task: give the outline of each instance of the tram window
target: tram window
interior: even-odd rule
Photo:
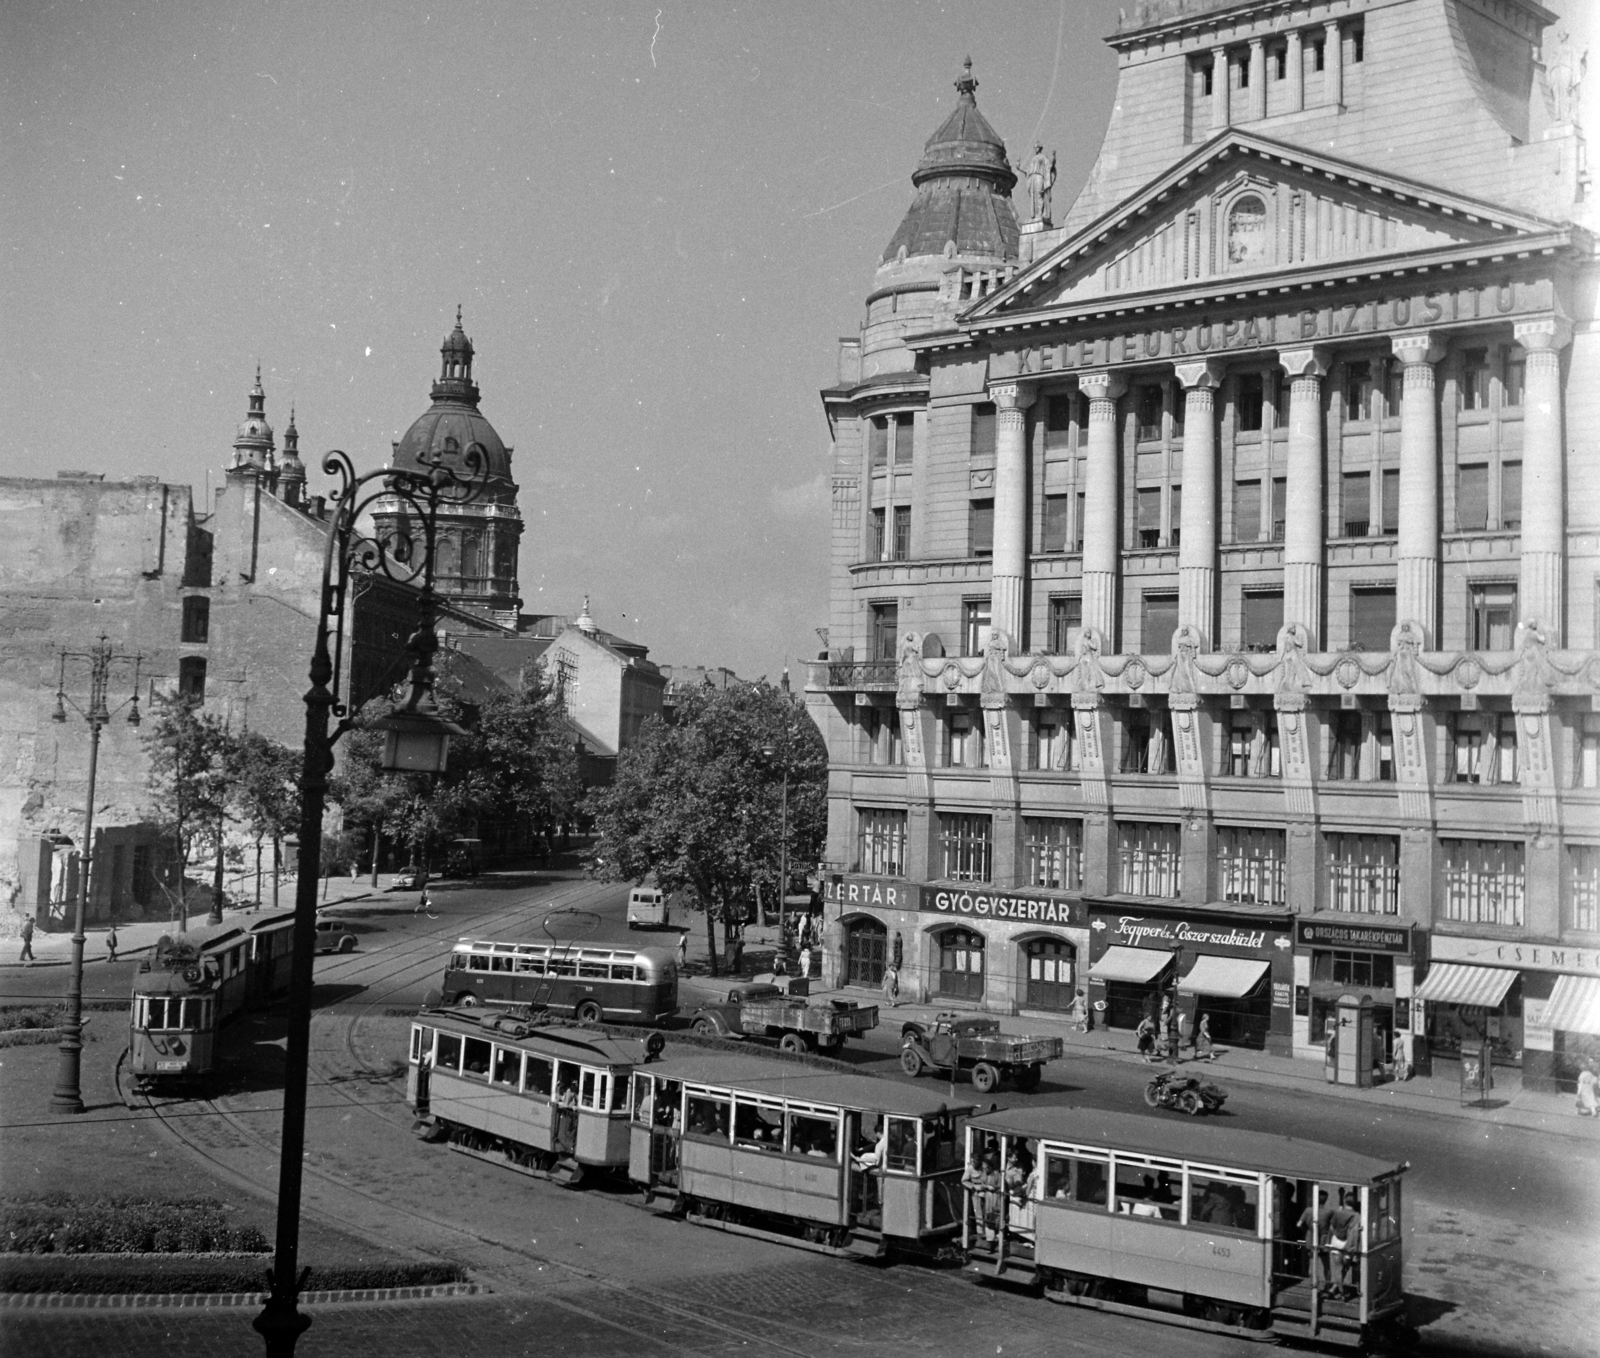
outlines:
[[[487,1040],[466,1038],[464,1048],[463,1070],[468,1073],[488,1075],[491,1057],[491,1045]]]
[[[521,1079],[522,1054],[519,1050],[497,1047],[494,1053],[494,1064],[491,1078],[493,1083],[515,1089],[519,1088]]]
[[[792,1113],[790,1120],[790,1143],[791,1153],[837,1161],[837,1122],[833,1119],[797,1113]]]
[[[688,1100],[687,1131],[692,1134],[727,1139],[730,1125],[730,1107],[726,1099],[703,1095],[691,1095]]]
[[[596,1111],[604,1111],[607,1103],[607,1085],[608,1077],[605,1073],[589,1069],[582,1069],[579,1102],[581,1107]]]
[[[768,1151],[782,1151],[784,1132],[784,1116],[781,1108],[752,1103],[740,1099],[735,1106],[734,1135],[736,1143]]]
[[[516,970],[521,973],[542,975],[545,971],[545,959],[541,957],[524,955],[516,958]]]
[[[1380,1244],[1397,1237],[1399,1233],[1400,1185],[1398,1181],[1386,1181],[1372,1186],[1369,1192],[1369,1218],[1368,1225],[1369,1237],[1373,1245]]]
[[[1170,1172],[1142,1162],[1125,1162],[1119,1158],[1116,1164],[1116,1209],[1120,1214],[1176,1221],[1179,1217],[1179,1191]]]
[[[956,1131],[953,1119],[947,1116],[924,1121],[923,1174],[931,1174],[957,1167],[959,1156]]]
[[[490,971],[490,959],[487,955],[477,954],[470,954],[467,960],[467,969],[477,971]]]
[[[917,1170],[917,1157],[918,1145],[917,1124],[914,1119],[890,1117],[888,1121],[888,1134],[885,1167],[888,1171],[915,1174]]]
[[[548,1059],[530,1054],[527,1057],[524,1089],[528,1092],[549,1096],[552,1091],[552,1062]]]
[[[555,1073],[555,1087],[557,1099],[569,1091],[575,1101],[578,1093],[579,1067],[573,1062],[557,1061]]]
[[[165,1028],[165,1021],[166,1003],[164,998],[151,996],[145,999],[144,1003],[145,1011],[143,1025],[146,1029],[157,1030]]]
[[[461,1066],[462,1046],[462,1039],[458,1036],[441,1032],[438,1037],[435,1064],[436,1069],[459,1071]]]
[[[610,1101],[610,1112],[616,1112],[626,1111],[628,1105],[629,1086],[626,1077],[613,1074],[609,1077],[611,1086]]]
[[[582,959],[579,964],[578,975],[583,978],[594,979],[609,979],[609,967],[607,961],[592,959]]]
[[[1189,1179],[1188,1199],[1190,1224],[1245,1232],[1255,1235],[1258,1218],[1259,1192],[1258,1185],[1225,1180],[1191,1172]]]

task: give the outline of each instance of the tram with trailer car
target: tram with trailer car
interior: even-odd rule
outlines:
[[[130,1018],[129,1067],[137,1089],[193,1080],[213,1073],[218,1062],[218,1036],[223,1025],[237,1013],[264,1004],[288,987],[288,959],[292,949],[294,916],[291,912],[259,920],[248,928],[236,927],[198,942],[164,935],[133,976]]]
[[[676,1013],[678,1005],[677,961],[668,950],[651,947],[640,949],[556,943],[512,943],[462,938],[457,942],[447,963],[442,986],[443,1003],[450,1006],[515,1005],[567,1014],[582,1022],[612,1021],[635,1024],[656,1024]]]
[[[444,1140],[463,1153],[575,1188],[589,1172],[623,1170],[629,1160],[629,1075],[661,1052],[665,1036],[653,1032],[647,1039],[615,1037],[593,1030],[559,1026],[518,1011],[478,1008],[424,1009],[411,1025],[406,1098],[418,1115],[417,1132],[427,1140]]]
[[[630,1177],[671,1214],[712,1227],[842,1256],[953,1255],[960,1228],[961,1128],[972,1106],[947,1102],[927,1090],[867,1075],[840,1073],[779,1056],[733,1051],[697,1050],[640,1068],[633,1075]]]
[[[998,1111],[968,1121],[961,1238],[980,1276],[1041,1287],[1051,1300],[1132,1314],[1259,1339],[1285,1338],[1361,1348],[1394,1336],[1402,1324],[1402,1175],[1409,1166],[1293,1138],[1081,1108],[1059,1107]],[[992,1168],[1016,1165],[996,1182]]]

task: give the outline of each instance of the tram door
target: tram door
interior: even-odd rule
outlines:
[[[848,1175],[848,1215],[850,1223],[880,1230],[882,1221],[881,1177],[886,1150],[885,1123],[881,1115],[873,1112],[859,1113],[847,1113],[845,1122]]]
[[[1312,1269],[1310,1215],[1314,1185],[1309,1181],[1274,1177],[1271,1181],[1272,1195],[1273,1283],[1275,1292],[1289,1289],[1311,1278]]]

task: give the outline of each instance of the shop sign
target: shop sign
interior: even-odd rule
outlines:
[[[1158,947],[1191,946],[1202,951],[1224,948],[1261,952],[1272,946],[1286,953],[1293,947],[1287,933],[1224,922],[1193,922],[1183,919],[1171,921],[1133,915],[1095,916],[1089,927],[1102,936],[1097,947],[1109,946]]]
[[[1296,921],[1296,941],[1301,948],[1321,948],[1402,954],[1411,953],[1411,932],[1409,926],[1394,927],[1374,926],[1328,921],[1303,919]]]
[[[1554,1033],[1545,1021],[1545,1015],[1550,999],[1535,999],[1525,996],[1523,1003],[1523,1050],[1554,1051]]]
[[[1600,949],[1545,944],[1469,938],[1434,933],[1430,940],[1429,955],[1433,961],[1452,961],[1482,965],[1600,977]]]
[[[1272,986],[1272,1003],[1274,1007],[1287,1008],[1291,1006],[1294,987],[1291,983],[1273,981]]]
[[[832,877],[824,880],[823,895],[825,902],[845,908],[865,907],[894,910],[915,910],[919,908],[920,887],[900,879],[873,877]]]
[[[923,909],[939,914],[1022,923],[1082,927],[1086,922],[1086,910],[1082,902],[1055,898],[929,887],[923,892]]]

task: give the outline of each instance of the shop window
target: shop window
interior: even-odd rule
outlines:
[[[1397,604],[1395,586],[1356,586],[1350,590],[1350,649],[1361,651],[1387,651],[1396,621]]]
[[[1053,596],[1050,600],[1050,641],[1051,653],[1057,655],[1076,655],[1082,626],[1082,595]]]
[[[1516,927],[1523,926],[1525,879],[1523,842],[1516,841],[1442,839],[1445,862],[1445,919],[1461,922]]]
[[[1235,402],[1236,428],[1238,432],[1259,432],[1263,426],[1264,381],[1262,373],[1247,373],[1238,375]]]
[[[969,540],[969,555],[973,557],[992,557],[994,528],[994,500],[990,498],[969,500],[968,536]]]
[[[209,632],[209,598],[202,596],[189,596],[184,598],[181,629],[181,639],[183,643],[207,644]]]
[[[951,929],[939,935],[939,992],[942,997],[981,1000],[984,993],[984,940],[981,935],[964,929]]]
[[[976,459],[993,459],[996,449],[996,407],[991,403],[982,403],[972,406],[971,425],[971,458]]]
[[[1511,649],[1518,615],[1518,600],[1517,585],[1509,583],[1470,586],[1468,591],[1469,613],[1468,639],[1470,648],[1477,651],[1507,651]]]
[[[1489,407],[1489,372],[1488,351],[1484,348],[1474,348],[1462,351],[1458,385],[1459,407],[1462,411],[1485,410]]]
[[[1141,597],[1141,650],[1148,655],[1166,655],[1171,653],[1172,639],[1179,625],[1179,598],[1176,593],[1160,592],[1144,592]]]
[[[1369,533],[1371,519],[1370,472],[1344,473],[1342,480],[1343,536],[1347,538],[1365,538]]]
[[[1395,837],[1329,833],[1326,837],[1330,880],[1329,908],[1344,913],[1398,914],[1399,842]]]
[[[1271,652],[1276,650],[1278,633],[1283,625],[1284,594],[1281,589],[1271,590],[1248,590],[1243,595],[1241,649],[1251,652]]]
[[[1075,1002],[1074,979],[1075,950],[1070,943],[1045,938],[1026,944],[1027,976],[1025,1002],[1028,1008],[1060,1012],[1072,1011]]]
[[[1225,901],[1280,905],[1285,903],[1285,832],[1279,829],[1224,826],[1217,830],[1218,885]]]
[[[1054,395],[1047,398],[1045,416],[1045,446],[1048,451],[1070,447],[1075,410],[1075,398],[1071,395]]]
[[[898,605],[894,603],[873,603],[871,607],[871,658],[876,661],[893,661],[897,656]]]
[[[1181,851],[1181,827],[1171,824],[1136,822],[1118,822],[1119,852],[1119,890],[1128,894],[1173,898],[1180,894],[1182,874]]]
[[[1025,859],[1027,864],[1027,881],[1030,886],[1066,890],[1079,890],[1082,886],[1081,870],[1082,856],[1082,822],[1076,819],[1025,817],[1023,822]]]
[[[1233,511],[1234,527],[1234,540],[1239,543],[1249,543],[1259,541],[1261,534],[1261,482],[1257,480],[1235,482]]]
[[[968,657],[983,655],[988,647],[992,621],[991,602],[988,596],[980,599],[968,599],[963,602],[962,623],[963,655]]]
[[[1392,990],[1394,986],[1394,958],[1388,954],[1353,951],[1330,950],[1313,952],[1313,979],[1339,985],[1369,989]]]
[[[870,875],[899,877],[905,875],[905,853],[907,813],[903,810],[872,808],[858,811],[857,871]]]
[[[986,815],[941,813],[939,818],[942,865],[941,875],[945,880],[986,882],[990,880],[992,857],[992,818]]]
[[[1567,845],[1567,854],[1570,903],[1568,929],[1587,932],[1600,932],[1600,845]]]
[[[1063,772],[1079,770],[1071,715],[1068,710],[1057,708],[1036,708],[1028,725],[1028,753],[1027,766],[1030,770]]]
[[[882,982],[887,956],[887,929],[881,922],[863,919],[851,922],[845,930],[845,955],[847,984],[878,987]]]

